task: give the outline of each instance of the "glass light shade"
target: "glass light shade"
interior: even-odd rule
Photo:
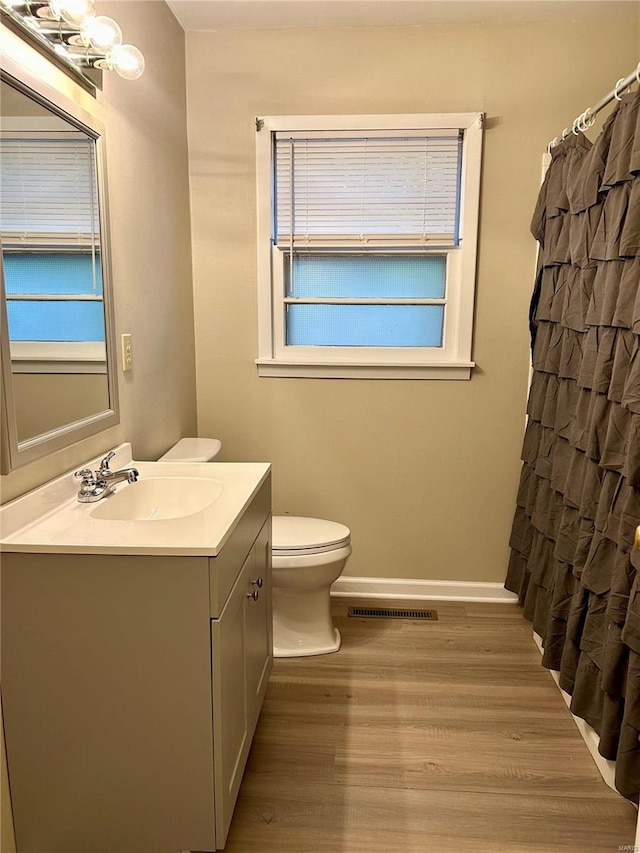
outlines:
[[[106,16],[97,16],[87,19],[81,28],[81,36],[84,43],[92,46],[97,52],[105,54],[117,46],[122,45],[122,32],[120,27],[116,21]]]
[[[117,46],[107,53],[105,60],[108,68],[116,71],[119,75],[125,79],[132,80],[139,78],[144,71],[145,65],[145,61],[142,53],[136,46],[126,44]]]
[[[94,16],[95,6],[94,0],[50,0],[49,5],[55,19],[62,19],[72,26],[76,27],[80,27],[88,17]]]

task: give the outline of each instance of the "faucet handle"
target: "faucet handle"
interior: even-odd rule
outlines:
[[[75,472],[74,475],[75,478],[89,481],[93,481],[93,473],[90,468],[86,468]]]
[[[114,458],[116,454],[115,451],[110,451],[105,458],[101,461],[100,466],[100,470],[101,472],[105,471],[109,471],[109,465],[110,461]]]

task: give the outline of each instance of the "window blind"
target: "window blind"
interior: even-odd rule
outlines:
[[[3,134],[0,140],[0,231],[5,247],[26,247],[36,245],[86,248],[99,244],[99,221],[95,158],[95,141],[84,136],[68,138],[26,134]]]
[[[364,136],[334,135],[322,137],[277,133],[275,140],[275,239],[279,248],[417,248],[452,247],[458,244],[458,230],[462,137],[457,130],[416,135],[370,135]]]

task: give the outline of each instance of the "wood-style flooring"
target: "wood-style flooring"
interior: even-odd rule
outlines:
[[[435,602],[366,601],[337,597],[332,603],[335,621],[344,637],[338,654],[276,661],[226,846],[226,853],[495,853],[611,853],[634,843],[637,809],[604,784],[549,673],[541,665],[530,627],[518,606]],[[347,617],[348,605],[400,607],[409,605],[437,608],[438,622]]]

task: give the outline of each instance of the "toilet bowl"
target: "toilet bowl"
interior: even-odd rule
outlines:
[[[333,623],[330,611],[330,587],[341,574],[351,553],[350,529],[339,523],[322,519],[294,516],[272,516],[272,588],[274,657],[294,657],[326,654],[338,651],[341,645],[341,635]],[[183,438],[159,459],[164,462],[212,462],[222,449],[219,439],[199,438]]]
[[[272,521],[272,577],[274,657],[294,657],[326,654],[338,651],[341,644],[341,635],[333,623],[330,611],[330,586],[341,574],[351,553],[350,534],[349,528],[339,523],[322,519],[294,516],[273,516]]]

